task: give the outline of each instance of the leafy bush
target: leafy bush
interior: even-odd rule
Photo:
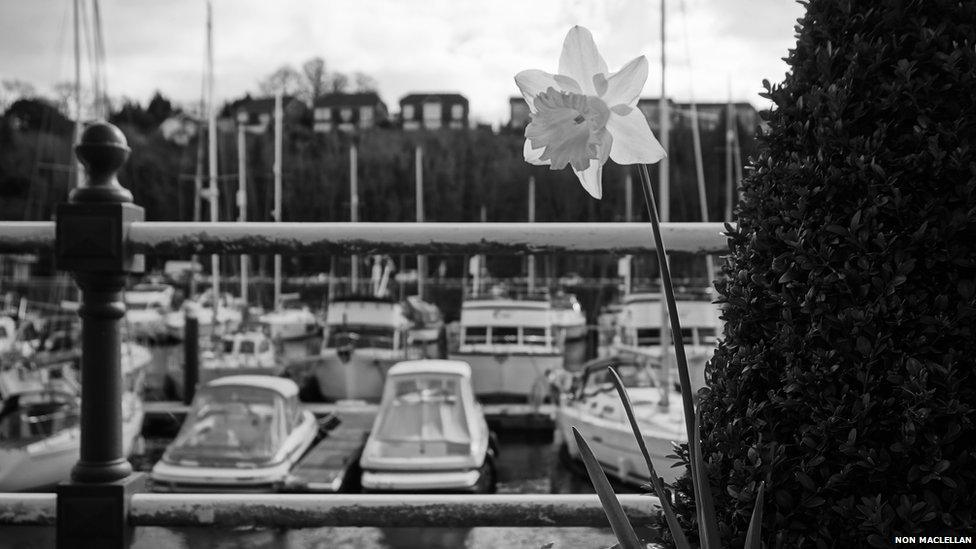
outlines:
[[[758,483],[767,481],[763,531],[771,547],[887,547],[899,534],[955,534],[976,531],[976,318],[976,48],[976,3],[945,0],[881,0],[874,2],[811,0],[797,28],[797,45],[786,58],[791,68],[782,85],[766,85],[765,96],[774,102],[760,153],[742,187],[737,227],[729,230],[730,253],[724,264],[725,281],[717,285],[724,302],[725,338],[706,371],[710,387],[701,394],[703,454],[708,466],[723,539],[732,546],[742,546]],[[676,508],[686,526],[695,522],[691,481],[679,480]]]

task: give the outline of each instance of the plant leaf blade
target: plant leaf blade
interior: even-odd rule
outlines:
[[[580,455],[592,484],[600,500],[615,535],[622,549],[642,549],[642,546],[631,524],[611,487],[604,471],[584,439],[577,429],[573,426],[572,431],[575,438]]]
[[[693,457],[692,465],[693,481],[696,493],[696,506],[700,518],[699,531],[703,549],[720,549],[721,547],[714,504],[707,472],[702,460],[700,438],[700,409],[696,409],[694,420],[694,429],[690,443]]]
[[[642,453],[649,471],[650,484],[658,497],[671,534],[677,549],[690,549],[690,544],[687,539],[670,504],[669,498],[659,477],[656,472],[634,414],[631,402],[622,381],[614,368],[608,368],[619,396],[621,400],[627,417],[639,448]]]
[[[761,549],[761,532],[763,517],[764,491],[764,481],[760,483],[750,522],[745,541],[744,549]]]

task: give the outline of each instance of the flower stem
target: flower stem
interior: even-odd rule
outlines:
[[[650,217],[656,251],[660,266],[662,284],[668,309],[678,371],[688,440],[691,441],[694,430],[694,406],[692,400],[690,378],[673,288],[666,252],[661,235],[659,218],[648,171],[646,165],[639,163],[638,168],[647,210]]]

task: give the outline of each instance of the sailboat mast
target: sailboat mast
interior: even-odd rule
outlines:
[[[73,5],[74,49],[75,78],[74,87],[75,111],[74,144],[77,145],[80,141],[82,130],[81,93],[81,56],[80,33],[80,4],[81,0],[74,0]],[[82,167],[79,160],[75,157],[75,168],[73,176],[72,187],[76,188],[80,186],[81,180]]]
[[[244,223],[247,219],[247,203],[246,154],[246,143],[245,124],[238,122],[237,146],[238,150],[238,178],[239,186],[237,199],[239,210],[238,221]],[[248,270],[249,256],[243,253],[240,257],[240,293],[242,303],[246,306],[248,302]]]
[[[536,186],[536,181],[534,176],[529,176],[529,192],[528,201],[529,205],[528,218],[529,223],[535,223],[536,206],[535,202]],[[535,254],[530,254],[527,258],[527,290],[530,295],[535,293]]]
[[[732,214],[734,187],[733,170],[733,133],[732,124],[733,122],[732,109],[731,86],[730,81],[727,86],[728,90],[728,95],[726,109],[725,161],[726,175],[726,199],[724,220],[731,223]]]
[[[358,213],[359,209],[358,184],[358,151],[356,143],[351,143],[349,154],[350,156],[350,221],[354,223],[359,221]],[[354,295],[357,291],[359,274],[359,256],[355,254],[351,256],[350,269],[350,293]]]
[[[275,99],[274,116],[275,123],[274,162],[273,166],[274,186],[274,219],[276,223],[282,221],[282,137],[283,123],[282,90],[278,89]],[[277,253],[274,257],[274,306],[277,310],[281,305],[281,282],[282,272],[281,255]]]
[[[415,169],[416,197],[415,202],[416,212],[416,220],[419,224],[424,221],[423,182],[423,148],[418,144],[415,150]],[[426,255],[421,254],[417,256],[417,294],[420,299],[424,298],[425,289],[426,265]]]
[[[214,67],[213,42],[212,3],[208,0],[207,7],[207,60],[208,146],[209,174],[208,190],[211,222],[216,222],[218,218],[217,151],[216,118],[214,94]],[[214,254],[211,257],[213,304],[215,313],[215,326],[216,324],[216,313],[219,302],[220,288],[220,264],[218,255]]]
[[[661,0],[661,88],[659,108],[660,119],[661,145],[666,153],[669,149],[670,118],[666,94],[666,0]],[[664,379],[662,395],[660,402],[661,407],[667,407],[669,403],[670,380],[671,376],[669,315],[667,306],[667,302],[664,298],[664,288],[661,287],[660,338],[662,369]],[[669,195],[669,160],[666,154],[659,165],[660,189],[659,193],[660,201],[660,221],[664,223],[669,221],[670,214]],[[659,269],[664,273],[665,265],[660,265]]]

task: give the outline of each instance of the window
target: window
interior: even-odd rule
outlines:
[[[545,327],[523,327],[523,344],[530,345],[546,345],[549,343]]]
[[[413,105],[408,104],[403,106],[402,116],[406,120],[413,119],[415,116],[415,111]]]
[[[270,347],[270,343],[266,340],[262,340],[259,345],[258,352],[260,353],[264,353],[269,351]]]
[[[701,345],[713,345],[717,344],[716,328],[712,327],[700,327],[698,329],[700,341]]]
[[[464,106],[461,104],[454,104],[451,108],[451,118],[454,120],[462,120],[464,113]]]
[[[369,106],[364,107],[360,107],[359,112],[360,127],[371,127],[373,124],[373,107]]]
[[[239,123],[246,123],[249,121],[249,117],[247,112],[245,111],[238,111],[237,116],[236,118]]]
[[[269,123],[271,116],[267,113],[263,113],[259,115],[259,120],[262,125],[265,125]]]
[[[465,327],[462,342],[465,344],[483,344],[487,342],[487,327]]]
[[[441,126],[442,118],[441,102],[428,102],[423,104],[423,119],[425,127],[432,129],[438,128]]]
[[[657,328],[644,328],[642,329],[637,329],[637,340],[636,344],[639,346],[655,345],[660,343],[660,330]]]
[[[331,115],[332,113],[330,108],[325,107],[315,108],[315,120],[321,120],[326,121],[331,120]]]
[[[492,328],[492,343],[499,344],[518,344],[518,327],[502,327],[496,326]]]
[[[343,122],[351,122],[352,118],[353,112],[351,108],[345,107],[340,110],[340,117]]]

